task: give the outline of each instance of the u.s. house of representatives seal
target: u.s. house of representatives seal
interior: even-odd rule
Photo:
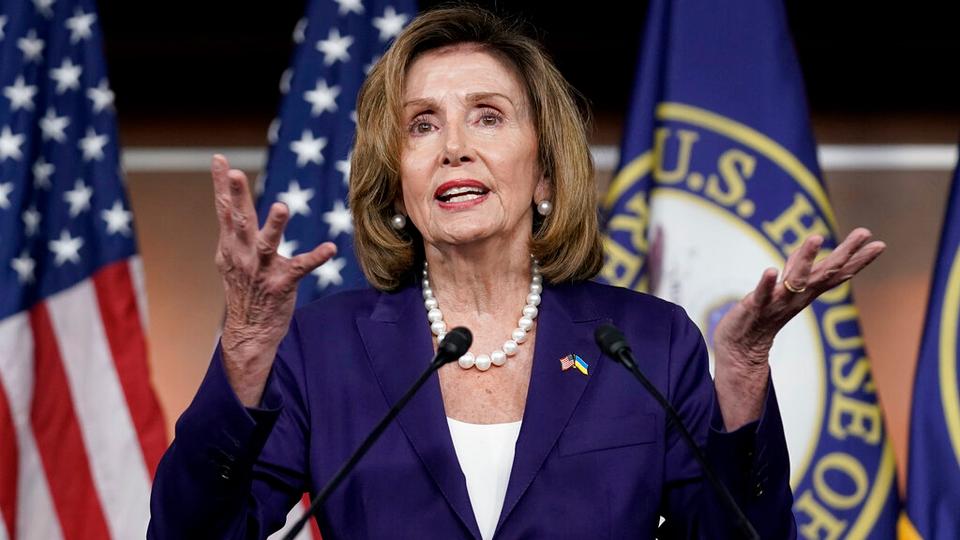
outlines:
[[[600,276],[609,283],[646,291],[680,304],[700,327],[710,345],[714,327],[726,311],[755,286],[764,268],[782,267],[788,255],[811,233],[825,236],[824,251],[836,245],[836,226],[822,184],[803,162],[771,138],[741,123],[705,110],[678,103],[661,103],[657,108],[653,148],[626,164],[612,183],[605,203],[610,214],[605,241],[606,262]],[[771,354],[771,369],[783,417],[791,465],[791,480],[800,535],[809,538],[858,538],[868,536],[890,495],[894,476],[894,465],[858,323],[848,283],[823,295],[779,332]]]

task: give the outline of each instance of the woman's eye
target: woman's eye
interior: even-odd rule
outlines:
[[[488,127],[492,127],[498,125],[501,120],[501,115],[491,112],[486,112],[480,117],[480,121],[481,125]]]
[[[426,120],[422,119],[416,119],[411,122],[409,127],[409,131],[414,134],[424,134],[433,131],[434,127],[432,123]]]

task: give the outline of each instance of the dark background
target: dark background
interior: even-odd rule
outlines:
[[[291,31],[305,9],[305,1],[252,2],[250,8],[234,2],[170,0],[157,4],[112,0],[100,0],[99,9],[108,63],[121,121],[139,121],[153,117],[240,118],[266,123],[277,111],[279,96],[277,85],[281,72],[287,67],[292,51]],[[919,114],[960,118],[960,96],[956,79],[960,69],[960,3],[855,3],[788,0],[787,11],[814,116],[835,114],[848,115]],[[476,2],[499,13],[521,17],[537,29],[535,34],[544,42],[565,75],[589,99],[599,121],[608,118],[616,125],[628,102],[647,2],[594,1],[564,4],[555,1],[503,2]],[[441,2],[421,1],[421,10]]]

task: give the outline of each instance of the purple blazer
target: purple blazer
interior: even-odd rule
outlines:
[[[730,518],[676,431],[665,422],[665,415],[627,371],[601,354],[593,338],[594,327],[608,320],[623,329],[645,374],[674,405],[716,469],[763,538],[795,538],[786,444],[772,385],[761,420],[725,434],[708,371],[708,355],[701,334],[679,306],[642,294],[590,282],[544,287],[531,378],[511,475],[495,538],[653,538],[661,515],[665,517],[659,538],[720,538],[734,536]],[[316,493],[427,365],[434,352],[419,288],[408,287],[392,294],[367,289],[330,296],[298,310],[278,352],[260,409],[243,408],[224,377],[219,348],[193,402],[177,422],[175,439],[162,459],[153,484],[149,538],[263,538],[283,525],[287,513],[304,492]],[[438,380],[432,377],[327,502],[324,539],[410,538],[481,539],[448,428]],[[589,375],[560,368],[560,358],[575,352],[589,363]]]

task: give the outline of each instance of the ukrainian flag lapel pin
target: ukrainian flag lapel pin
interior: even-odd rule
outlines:
[[[560,362],[562,371],[566,371],[572,368],[576,368],[580,372],[585,375],[589,375],[589,367],[588,363],[576,354],[570,354],[560,359]]]

